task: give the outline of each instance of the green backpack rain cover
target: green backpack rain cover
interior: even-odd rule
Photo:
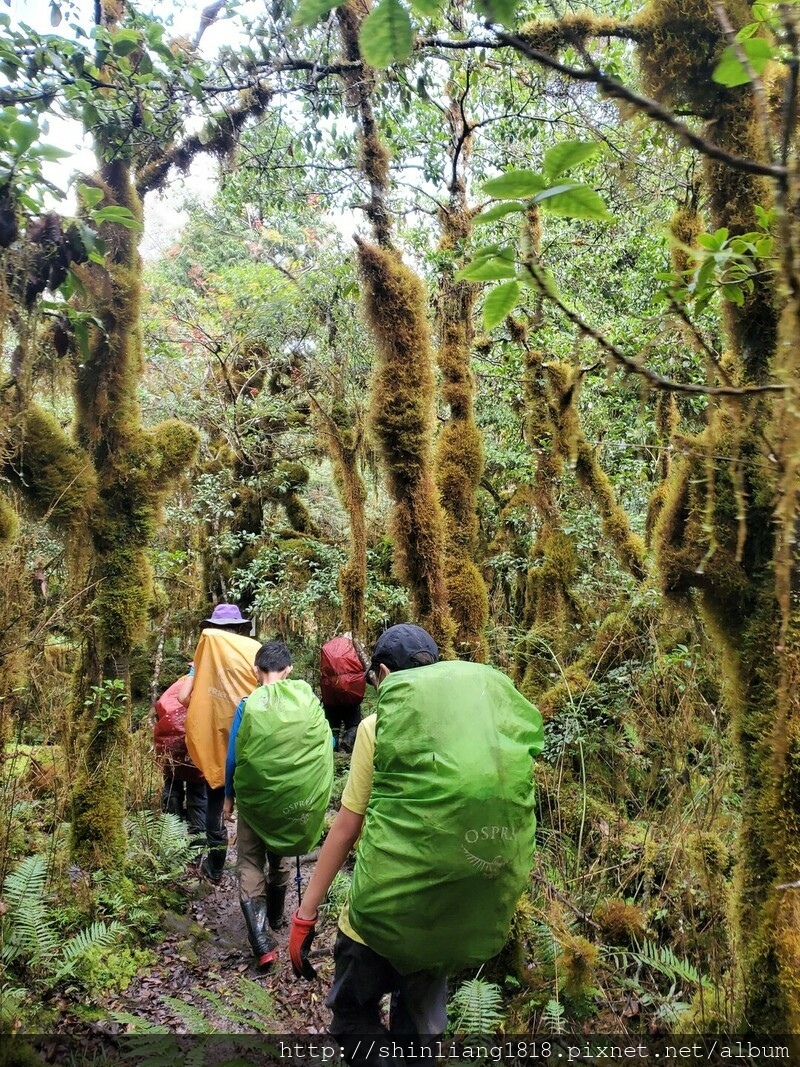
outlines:
[[[532,759],[543,747],[542,717],[503,674],[486,665],[448,661],[390,674],[381,684],[378,695],[373,782],[349,897],[349,919],[356,932],[403,975],[422,968],[444,974],[481,963],[500,951],[507,937],[517,902],[528,882],[534,849],[535,822]]]
[[[283,680],[271,685],[261,686],[247,699],[236,739],[236,766],[234,777],[236,800],[241,816],[273,852],[279,855],[300,855],[312,850],[321,836],[333,783],[333,749],[330,729],[319,701],[308,684],[298,680]]]

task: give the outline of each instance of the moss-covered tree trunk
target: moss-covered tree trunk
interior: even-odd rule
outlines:
[[[485,662],[489,653],[485,633],[488,616],[488,596],[484,580],[475,562],[478,528],[476,493],[484,470],[483,443],[474,415],[474,383],[471,362],[476,285],[455,279],[454,274],[464,246],[471,233],[471,215],[467,203],[465,164],[470,154],[472,133],[464,115],[464,99],[451,99],[448,109],[450,184],[448,205],[439,212],[443,230],[438,251],[449,256],[441,275],[437,304],[437,321],[439,336],[438,361],[442,376],[442,399],[449,408],[449,416],[438,436],[435,455],[437,484],[444,515],[445,541],[445,575],[449,606],[455,626],[454,649],[459,657]]]
[[[774,569],[776,479],[765,457],[765,434],[771,418],[767,401],[727,401],[711,410],[704,433],[687,443],[684,457],[671,472],[654,537],[661,578],[667,592],[699,588],[703,614],[719,645],[743,787],[742,822],[733,902],[734,938],[739,955],[739,1023],[759,1032],[797,1032],[800,1015],[797,926],[790,932],[786,920],[796,918],[775,886],[798,876],[798,792],[792,785],[797,717],[790,700],[782,699],[780,679],[786,668],[786,652],[780,649],[780,617]],[[689,6],[653,0],[638,19],[639,49],[647,90],[669,104],[689,105],[709,117],[708,136],[729,152],[763,162],[768,131],[760,121],[754,93],[749,86],[728,90],[712,82],[713,66],[727,43],[711,0],[698,0]],[[770,277],[759,274],[742,308],[726,302],[723,321],[727,340],[726,372],[736,384],[764,384],[773,371],[778,326],[777,293]],[[758,229],[756,207],[770,208],[774,194],[764,178],[747,173],[720,160],[704,157],[702,182],[711,230],[725,227],[732,235]],[[725,6],[737,29],[753,20],[751,5],[738,0]],[[798,328],[796,308],[789,313],[784,339],[796,347]]]
[[[444,518],[434,477],[433,446],[435,427],[435,383],[425,287],[391,244],[391,219],[387,203],[389,154],[381,141],[371,102],[375,73],[364,64],[343,75],[348,102],[357,115],[361,153],[360,168],[371,192],[365,209],[378,244],[357,240],[360,270],[364,281],[364,307],[376,340],[377,364],[372,381],[370,423],[386,471],[388,491],[394,503],[391,525],[397,571],[410,591],[417,622],[429,629],[445,656],[452,655],[453,623],[448,604],[444,557],[445,553]],[[349,60],[359,61],[358,32],[370,4],[352,0],[337,10],[344,56]]]
[[[340,571],[339,586],[342,601],[341,614],[343,629],[350,632],[355,638],[363,641],[367,571],[366,489],[361,472],[359,458],[363,451],[361,420],[357,412],[350,411],[338,397],[330,414],[315,400],[315,406],[323,440],[331,460],[337,493],[347,515],[350,528],[349,558]]]
[[[174,420],[143,430],[136,386],[143,366],[140,328],[141,263],[138,250],[139,229],[106,221],[102,233],[106,250],[105,263],[81,267],[86,306],[102,325],[93,328],[76,370],[76,421],[78,442],[88,455],[97,479],[97,502],[89,517],[88,539],[74,540],[71,550],[74,583],[87,591],[84,663],[78,679],[72,748],[80,763],[73,789],[72,841],[76,861],[87,866],[117,866],[123,857],[124,773],[130,726],[127,699],[131,650],[144,636],[152,590],[152,578],[147,551],[156,528],[160,505],[169,487],[193,458],[199,439],[195,430]],[[102,192],[101,207],[125,207],[140,224],[141,210],[127,163],[118,161],[102,166],[100,174],[85,183]]]

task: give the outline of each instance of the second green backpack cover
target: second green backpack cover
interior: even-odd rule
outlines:
[[[273,852],[279,855],[301,855],[311,850],[321,838],[333,783],[333,750],[330,729],[319,701],[306,681],[287,679],[258,689],[247,699],[236,739],[236,767],[234,775],[236,802],[241,816]]]

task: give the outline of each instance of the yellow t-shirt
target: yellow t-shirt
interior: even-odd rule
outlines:
[[[376,715],[373,713],[362,720],[359,725],[351,758],[349,774],[342,795],[342,805],[359,815],[365,815],[371,791],[374,765],[373,761],[375,741]],[[364,945],[363,939],[356,934],[349,922],[348,902],[346,901],[338,919],[338,926],[341,931],[355,941]]]

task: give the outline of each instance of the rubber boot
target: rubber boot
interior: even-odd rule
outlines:
[[[275,961],[277,954],[277,946],[266,930],[267,905],[265,897],[257,897],[240,901],[247,928],[249,942],[258,963],[258,967],[266,967]]]
[[[287,889],[287,886],[278,886],[268,883],[266,891],[266,898],[267,918],[270,926],[273,930],[277,930],[285,926],[284,915],[284,906]]]

